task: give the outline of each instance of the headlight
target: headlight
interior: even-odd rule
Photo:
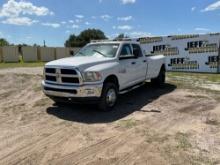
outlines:
[[[83,74],[83,78],[84,82],[91,82],[100,81],[102,78],[100,73],[98,72],[86,72],[84,73]]]

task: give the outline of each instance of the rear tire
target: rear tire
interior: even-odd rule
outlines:
[[[164,85],[166,76],[166,72],[164,68],[161,68],[160,72],[159,73],[158,77],[157,77],[153,79],[151,79],[151,82],[153,86],[160,86]]]
[[[113,109],[116,104],[118,95],[118,90],[117,86],[113,83],[109,82],[108,84],[108,82],[104,84],[101,96],[100,101],[98,105],[99,109],[103,111],[109,111]]]

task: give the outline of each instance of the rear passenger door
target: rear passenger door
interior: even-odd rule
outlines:
[[[132,49],[133,53],[136,58],[135,61],[135,75],[134,79],[135,77],[135,82],[138,82],[136,83],[143,81],[145,81],[147,72],[147,61],[145,57],[144,55],[143,57],[143,53],[142,50],[138,44],[132,44]]]
[[[119,64],[120,62],[119,70],[120,86],[121,89],[123,89],[130,86],[134,84],[136,80],[135,81],[136,77],[136,59],[134,55],[133,56],[132,48],[130,44],[124,44],[121,49],[119,57]]]

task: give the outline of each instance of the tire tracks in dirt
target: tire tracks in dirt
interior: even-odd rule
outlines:
[[[0,164],[19,164],[19,163],[24,161],[30,157],[32,157],[30,156],[36,152],[41,153],[43,153],[46,149],[47,151],[47,147],[53,147],[55,146],[62,141],[65,141],[70,137],[76,133],[77,132],[72,132],[70,131],[71,129],[65,126],[64,126],[56,130],[50,135],[44,137],[35,141],[31,142],[30,144],[26,144],[26,146],[21,148],[16,149],[15,151],[1,158],[0,159]],[[64,136],[67,132],[70,133],[68,136]]]

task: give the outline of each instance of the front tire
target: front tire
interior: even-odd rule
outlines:
[[[116,104],[118,96],[118,90],[117,86],[113,83],[105,83],[103,87],[102,93],[100,101],[98,105],[99,109],[103,111],[109,111],[113,109]]]

